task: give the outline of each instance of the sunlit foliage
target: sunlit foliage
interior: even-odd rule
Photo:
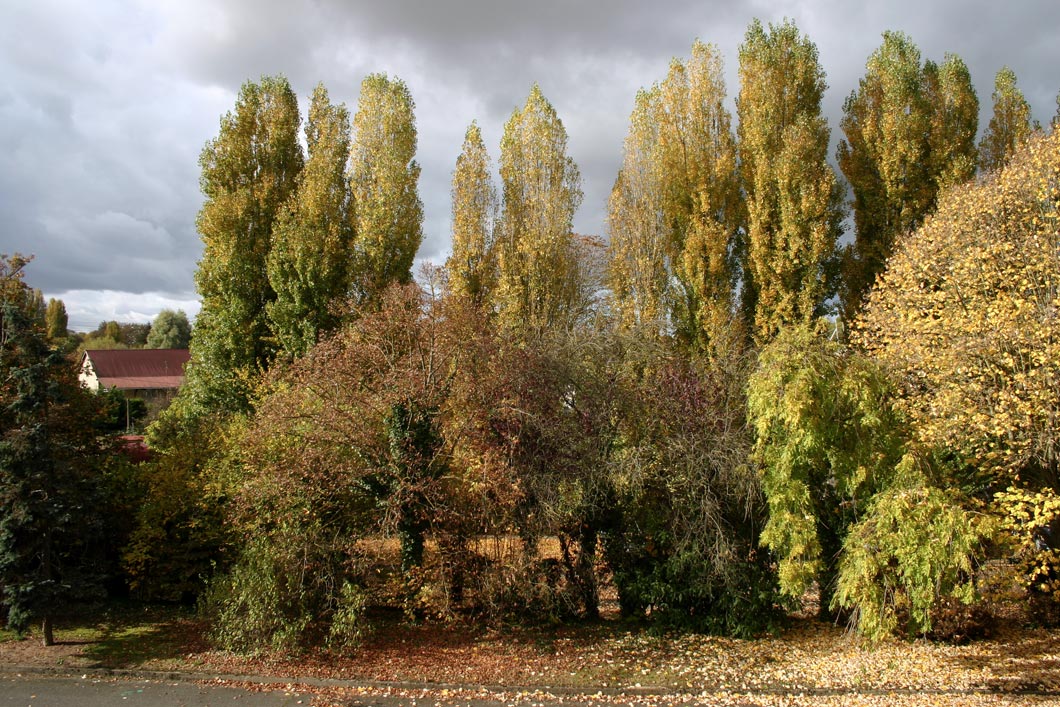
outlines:
[[[735,288],[739,273],[737,249],[743,210],[736,167],[736,152],[730,114],[723,104],[726,97],[721,56],[716,47],[696,41],[688,61],[673,59],[666,79],[638,95],[625,144],[624,162],[609,201],[610,256],[609,281],[615,306],[625,326],[643,327],[646,332],[673,333],[687,345],[703,350],[729,337],[735,314]]]
[[[411,282],[413,261],[422,239],[423,206],[418,194],[420,167],[415,158],[417,143],[413,100],[407,85],[399,78],[389,78],[384,74],[371,74],[362,81],[357,110],[354,116],[349,175],[356,215],[356,257],[350,284],[353,295],[361,302],[375,302],[391,282],[406,283]]]
[[[582,199],[579,170],[567,153],[567,133],[555,110],[535,83],[523,108],[514,110],[505,127],[501,143],[500,172],[503,188],[500,233],[497,239],[498,282],[494,298],[502,320],[508,328],[538,333],[552,327],[569,328],[585,315],[585,305],[575,240],[572,229],[574,214]]]
[[[350,125],[345,105],[332,105],[322,83],[314,89],[306,125],[307,159],[295,192],[278,215],[267,261],[269,282],[276,298],[267,304],[269,326],[279,348],[289,356],[302,356],[321,336],[335,327],[338,319],[332,308],[346,298],[350,289],[350,270],[353,264],[354,202],[346,172],[350,149]]]
[[[458,156],[452,182],[452,254],[446,264],[449,290],[456,295],[467,297],[477,303],[489,302],[497,281],[497,256],[495,245],[498,211],[497,195],[492,180],[490,158],[482,139],[481,130],[476,123],[472,123],[466,133],[461,154]]]
[[[763,346],[784,326],[810,323],[824,313],[825,301],[835,294],[837,283],[836,241],[841,232],[842,192],[827,156],[830,132],[820,108],[826,86],[816,47],[791,21],[766,29],[756,20],[750,25],[740,50],[741,88],[737,103],[740,168],[748,215],[746,242],[746,270],[744,284],[753,303],[752,333],[756,342]]]
[[[1023,94],[1017,86],[1017,78],[1014,71],[1007,67],[1002,67],[996,74],[992,96],[993,112],[986,131],[979,144],[980,157],[979,168],[985,172],[994,171],[1004,166],[1014,151],[1020,147],[1037,127],[1036,122],[1032,120],[1030,107]]]
[[[966,68],[958,56],[948,55],[941,67],[929,61],[922,64],[920,51],[908,36],[899,32],[884,32],[882,45],[868,58],[865,75],[845,102],[841,126],[845,135],[838,148],[838,162],[853,191],[855,242],[844,254],[842,298],[846,320],[851,321],[893,251],[896,237],[918,226],[934,208],[940,188],[966,179],[974,173],[976,158],[974,140],[977,128],[978,102]]]

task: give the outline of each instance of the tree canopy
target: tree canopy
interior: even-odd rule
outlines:
[[[574,214],[582,199],[579,170],[567,153],[567,133],[555,110],[535,83],[523,107],[514,111],[505,126],[501,144],[500,173],[502,184],[502,210],[498,243],[498,282],[495,298],[502,319],[512,328],[533,332],[556,326],[569,327],[582,313],[579,301],[581,294],[577,245],[572,228]]]
[[[414,116],[414,101],[404,81],[381,74],[371,74],[362,81],[357,110],[353,118],[353,133],[349,166],[349,176],[355,209],[356,261],[350,284],[354,294],[360,301],[375,301],[391,282],[407,283],[411,281],[413,260],[422,240],[423,207],[418,195],[419,165],[414,159],[417,147],[417,135]]]
[[[53,643],[52,622],[57,612],[68,607],[72,600],[100,595],[104,570],[100,559],[101,517],[95,510],[103,498],[99,464],[102,455],[92,426],[98,411],[95,398],[83,390],[62,354],[49,346],[40,318],[36,295],[23,283],[23,269],[28,260],[17,255],[0,257],[0,592],[7,611],[7,625],[21,634],[33,620],[42,620],[45,645]]]
[[[295,191],[278,215],[267,261],[268,278],[276,298],[266,305],[270,329],[281,349],[291,356],[304,355],[318,339],[336,326],[338,318],[334,310],[350,294],[354,255],[355,205],[346,169],[350,153],[350,126],[345,105],[332,105],[325,87],[320,83],[313,92],[305,131],[308,155]]]
[[[827,159],[830,131],[820,109],[826,83],[815,45],[790,22],[764,29],[757,20],[750,25],[740,50],[741,89],[737,101],[739,152],[748,217],[745,286],[753,295],[753,336],[760,345],[770,341],[784,325],[808,324],[824,313],[825,302],[836,293],[836,244],[843,216],[841,187]]]
[[[300,120],[297,99],[285,77],[263,77],[260,82],[247,82],[241,88],[234,111],[222,117],[219,135],[206,145],[199,160],[202,168],[201,187],[206,199],[196,221],[205,248],[195,277],[202,304],[191,339],[191,360],[179,410],[192,411],[193,415],[209,411],[235,412],[247,409],[252,379],[271,362],[274,352],[265,307],[276,298],[267,273],[267,258],[273,242],[273,229],[281,208],[295,190],[304,159],[298,139]]]
[[[189,347],[191,336],[191,324],[183,310],[175,310],[163,309],[156,317],[152,325],[146,341],[146,348],[155,349],[182,349]]]
[[[868,58],[865,75],[845,102],[841,126],[845,135],[838,148],[838,162],[853,191],[855,241],[844,253],[842,298],[845,318],[851,321],[892,253],[897,236],[917,227],[934,208],[940,188],[966,179],[974,173],[976,159],[974,139],[978,118],[978,102],[967,71],[959,57],[949,54],[941,67],[930,61],[922,63],[920,51],[908,36],[900,32],[884,32],[882,45]]]

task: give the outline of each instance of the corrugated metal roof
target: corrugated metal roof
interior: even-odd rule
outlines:
[[[188,349],[139,349],[135,350],[88,350],[84,355],[102,386],[110,388],[117,387],[123,389],[154,389],[177,388],[183,383],[184,365],[188,362],[190,355]]]

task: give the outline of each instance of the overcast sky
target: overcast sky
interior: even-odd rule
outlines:
[[[241,83],[270,74],[285,74],[304,105],[315,83],[324,81],[333,101],[344,101],[354,112],[362,77],[384,71],[406,81],[416,102],[425,238],[418,257],[441,263],[449,250],[449,181],[467,124],[478,119],[496,165],[503,124],[537,81],[569,131],[569,152],[581,169],[585,199],[574,224],[578,232],[605,235],[604,214],[636,90],[664,78],[670,58],[687,55],[695,37],[718,45],[726,61],[730,109],[735,110],[737,50],[749,22],[756,17],[768,22],[790,18],[817,44],[830,87],[824,102],[836,142],[842,102],[863,74],[866,60],[887,29],[906,31],[926,57],[940,62],[947,52],[958,53],[969,66],[981,103],[981,130],[989,116],[994,73],[1004,64],[1013,68],[1038,120],[1051,119],[1060,82],[1060,5],[1056,0],[890,0],[886,2],[815,1],[617,0],[304,0],[0,0],[0,253],[36,254],[27,276],[31,285],[65,301],[72,329],[89,330],[104,320],[148,322],[163,307],[199,310],[192,276],[203,247],[193,225],[200,204],[198,156],[205,142],[216,135],[221,115],[232,109]]]

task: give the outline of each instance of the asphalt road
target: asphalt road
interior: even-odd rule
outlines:
[[[289,707],[310,704],[312,695],[280,691],[270,692],[255,692],[229,687],[202,685],[196,683],[51,676],[0,674],[0,707],[112,707],[116,705],[138,705],[146,707],[215,707],[223,705],[238,707]]]

